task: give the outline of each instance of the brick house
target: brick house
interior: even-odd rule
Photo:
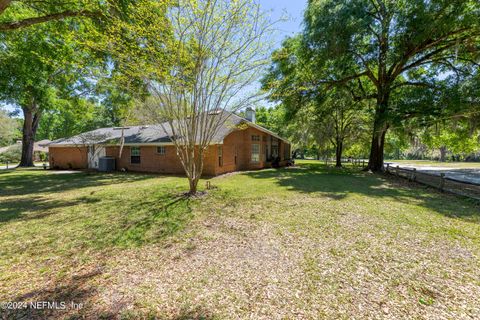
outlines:
[[[50,167],[58,169],[98,169],[99,158],[106,156],[115,158],[117,169],[124,169],[129,171],[184,174],[184,170],[177,156],[176,149],[171,139],[172,135],[167,122],[162,125],[136,126],[121,128],[104,128],[88,132],[69,138],[56,140],[49,144]],[[255,112],[251,109],[247,109],[247,117],[243,118],[233,113],[221,112],[227,119],[218,131],[212,141],[205,154],[203,175],[214,176],[234,171],[259,169],[271,167],[276,162],[281,166],[286,165],[290,159],[290,143],[272,132],[260,126],[255,123]],[[120,157],[120,142],[123,133],[124,146]]]

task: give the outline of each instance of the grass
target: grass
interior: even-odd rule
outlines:
[[[445,167],[463,169],[470,169],[468,168],[476,169],[480,168],[480,163],[478,162],[444,162],[425,160],[389,160],[386,162],[395,162],[395,163],[411,165],[422,166]]]
[[[276,170],[266,170],[227,175],[209,180],[216,188],[203,197],[188,200],[180,196],[187,187],[186,179],[180,177],[133,174],[61,174],[40,170],[13,170],[0,173],[0,301],[66,301],[84,304],[80,310],[10,310],[8,316],[32,318],[68,318],[73,317],[141,319],[306,318],[480,318],[478,299],[480,295],[480,210],[475,203],[391,178],[361,172],[357,170],[327,168],[315,161],[300,161],[298,167]]]

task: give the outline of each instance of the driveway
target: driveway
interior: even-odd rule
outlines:
[[[450,178],[455,180],[477,184],[480,184],[480,169],[470,168],[460,168],[441,166],[437,166],[419,165],[406,163],[386,162],[389,163],[391,168],[397,166],[397,165],[401,168],[411,169],[415,168],[418,172],[422,172],[437,175],[444,173],[447,178]]]
[[[7,169],[7,166],[5,165],[0,165],[0,170]],[[9,164],[8,169],[11,169],[17,166],[15,165],[10,165]]]
[[[17,166],[17,164],[9,164],[8,169],[10,169],[16,168]],[[7,169],[7,166],[4,164],[0,164],[0,170],[2,170]],[[43,167],[43,164],[39,164],[37,163],[36,162],[35,167],[39,167],[39,168]]]

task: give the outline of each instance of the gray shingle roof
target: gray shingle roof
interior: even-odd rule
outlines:
[[[171,143],[172,130],[168,122],[164,122],[163,124],[125,127],[124,132],[125,145],[148,144],[164,144]],[[119,144],[122,134],[122,128],[102,128],[87,132],[68,138],[64,138],[52,141],[48,146],[62,146],[81,145],[104,144]],[[286,141],[275,134],[239,116],[229,112],[223,111],[220,115],[227,118],[222,126],[218,130],[212,140],[213,143],[221,143],[226,136],[234,130],[240,123],[245,123],[279,138]]]

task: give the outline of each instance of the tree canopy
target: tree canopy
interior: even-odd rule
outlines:
[[[412,115],[410,110],[394,107],[393,101],[397,93],[406,88],[412,87],[436,90],[445,76],[452,74],[458,77],[470,73],[478,67],[480,47],[480,5],[479,1],[421,0],[398,1],[386,0],[311,0],[305,14],[305,30],[302,38],[304,51],[309,63],[305,65],[317,74],[314,80],[305,82],[305,87],[322,87],[326,89],[347,85],[353,89],[359,99],[373,99],[375,102],[372,139],[369,163],[369,168],[374,171],[382,170],[385,135],[389,127],[399,120]]]

